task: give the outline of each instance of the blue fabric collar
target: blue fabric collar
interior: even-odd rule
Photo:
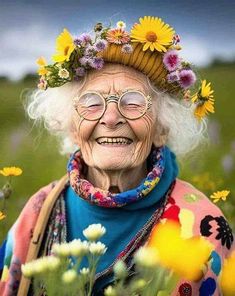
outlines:
[[[104,208],[90,203],[84,200],[77,195],[69,185],[65,194],[68,233],[67,234],[67,241],[70,241],[76,238],[85,239],[82,233],[83,229],[94,223],[101,223],[106,228],[107,232],[105,236],[101,240],[108,248],[106,254],[102,257],[97,270],[99,272],[105,269],[114,261],[117,256],[127,245],[135,235],[145,224],[156,210],[158,201],[163,197],[168,190],[170,186],[177,176],[178,172],[178,168],[174,154],[168,147],[164,147],[164,154],[165,168],[161,180],[149,194],[145,198],[120,208]],[[86,266],[87,262],[85,260],[81,263],[81,267]]]

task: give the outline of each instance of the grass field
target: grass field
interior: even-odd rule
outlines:
[[[66,173],[66,165],[67,161],[66,157],[62,157],[57,151],[57,142],[45,132],[41,132],[38,128],[32,127],[32,123],[27,120],[23,111],[21,95],[22,90],[36,86],[34,81],[23,81],[14,83],[7,81],[0,81],[0,168],[7,166],[20,166],[23,170],[23,175],[13,180],[14,191],[11,197],[7,202],[7,218],[1,221],[0,243],[6,233],[19,214],[27,199],[42,186],[54,180],[59,178]],[[205,147],[205,150],[197,152],[194,156],[184,161],[180,164],[181,170],[180,177],[192,183],[209,196],[215,190],[227,189],[231,191],[227,201],[219,204],[227,217],[234,230],[235,230],[235,132],[235,65],[224,65],[201,70],[200,71],[201,76],[211,81],[215,90],[216,102],[216,111],[215,115],[210,116],[210,126],[211,144]],[[4,177],[0,175],[0,189],[5,181]]]

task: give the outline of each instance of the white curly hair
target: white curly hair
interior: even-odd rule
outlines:
[[[44,127],[52,134],[59,138],[61,154],[69,154],[74,152],[77,148],[77,147],[72,141],[70,134],[73,123],[73,114],[75,111],[73,105],[73,101],[85,84],[87,76],[78,81],[69,82],[60,87],[54,88],[49,88],[44,91],[37,89],[28,94],[24,105],[26,112],[30,118],[34,120],[36,125],[43,123]],[[195,118],[194,113],[195,106],[188,104],[170,95],[166,92],[159,91],[147,78],[147,85],[157,97],[156,104],[153,105],[158,116],[158,121],[168,133],[167,144],[176,155],[181,158],[187,155],[191,152],[207,139],[207,121],[204,119],[199,121]]]

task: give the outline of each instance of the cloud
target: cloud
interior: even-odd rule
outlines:
[[[180,44],[182,45],[182,49],[180,54],[185,60],[190,62],[197,66],[206,66],[212,62],[213,56],[208,45],[205,41],[201,39],[196,36],[185,36]]]

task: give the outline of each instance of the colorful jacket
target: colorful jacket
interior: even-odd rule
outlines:
[[[217,279],[220,273],[224,260],[234,248],[233,235],[231,229],[219,208],[214,205],[206,196],[191,185],[181,180],[177,179],[173,189],[169,197],[163,214],[161,215],[161,219],[170,219],[177,220],[181,225],[183,234],[188,237],[199,236],[203,236],[213,244],[214,248],[211,255],[207,270],[201,280],[197,282],[190,282],[183,279],[180,281],[176,289],[172,294],[174,296],[186,296],[195,295],[203,296],[210,295],[217,296],[221,295]],[[18,218],[10,230],[5,241],[0,250],[0,271],[2,268],[2,275],[0,283],[0,296],[9,296],[16,295],[21,276],[21,264],[25,263],[30,240],[41,208],[43,203],[54,186],[54,182],[42,188],[29,199]],[[132,237],[136,237],[134,233]],[[118,257],[121,258],[122,254]]]

